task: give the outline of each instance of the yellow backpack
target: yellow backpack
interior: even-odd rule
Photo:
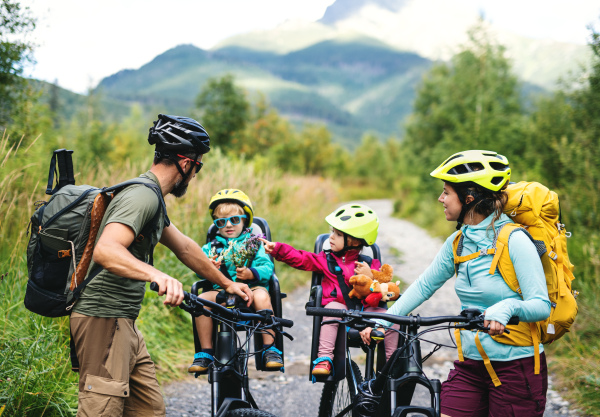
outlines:
[[[497,268],[508,286],[514,291],[521,294],[519,283],[508,250],[508,241],[511,234],[516,231],[525,232],[535,244],[542,261],[552,311],[548,319],[538,322],[507,326],[511,333],[491,337],[498,342],[518,346],[534,346],[535,354],[535,373],[539,374],[540,367],[539,356],[539,343],[548,344],[562,337],[569,329],[573,323],[578,311],[576,300],[578,293],[572,290],[571,282],[575,279],[573,273],[573,266],[569,260],[566,240],[569,236],[560,220],[560,208],[557,194],[541,184],[534,182],[521,182],[509,185],[506,190],[509,198],[503,211],[512,218],[515,224],[506,224],[500,230],[492,247],[483,254],[494,255],[489,272],[493,275]],[[459,264],[481,256],[482,252],[461,256],[463,235],[459,231],[453,243],[454,261],[457,273]],[[496,386],[500,383],[480,343],[477,335],[475,339],[477,347]],[[459,349],[459,360],[463,360],[459,337],[456,338]]]

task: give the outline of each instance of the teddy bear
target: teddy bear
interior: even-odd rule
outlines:
[[[375,280],[379,282],[380,283],[386,283],[391,281],[393,277],[393,268],[389,265],[387,264],[383,264],[380,269],[380,271],[377,271],[372,269],[371,271],[373,275],[373,280]]]
[[[391,282],[393,275],[393,269],[389,264],[384,264],[379,271],[372,270],[374,280],[365,275],[356,275],[351,277],[349,282],[353,287],[349,294],[350,297],[356,298],[362,300],[364,306],[378,307],[380,300],[385,302],[397,300],[400,296],[399,281],[395,283]]]

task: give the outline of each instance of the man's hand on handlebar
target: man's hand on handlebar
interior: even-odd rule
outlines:
[[[253,301],[253,294],[251,290],[246,283],[236,282],[231,281],[225,289],[227,293],[239,295],[243,300],[247,302],[247,306],[250,307]]]
[[[164,274],[152,277],[152,282],[157,283],[159,287],[158,291],[158,295],[161,296],[166,294],[163,304],[171,306],[177,306],[181,304],[184,298],[183,287],[181,282],[176,279]]]

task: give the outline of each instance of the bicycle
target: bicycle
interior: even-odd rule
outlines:
[[[429,417],[441,417],[440,406],[441,382],[437,379],[429,379],[423,371],[422,364],[436,351],[443,346],[437,343],[433,351],[423,358],[421,353],[420,338],[423,334],[436,330],[461,328],[461,329],[486,331],[490,329],[483,325],[485,316],[477,309],[463,310],[459,316],[422,317],[418,316],[397,316],[384,313],[372,313],[353,310],[338,310],[313,307],[307,307],[306,315],[336,317],[341,318],[340,324],[358,330],[376,326],[372,319],[382,319],[401,326],[399,346],[376,377],[366,378],[364,382],[353,373],[347,375],[350,379],[347,385],[357,387],[350,391],[350,400],[342,410],[329,416],[341,417],[349,415],[355,417],[381,416],[404,417],[414,412]],[[429,389],[431,403],[430,407],[410,405],[417,384]],[[373,369],[373,356],[367,354],[366,369]],[[418,332],[419,326],[439,326],[428,329]],[[518,317],[512,317],[508,324],[518,324]]]
[[[282,335],[293,341],[293,337],[281,328],[293,326],[293,321],[274,316],[272,310],[260,310],[255,312],[243,311],[245,303],[240,297],[227,294],[223,291],[217,298],[216,304],[184,291],[184,301],[179,307],[194,316],[205,315],[216,320],[218,327],[216,335],[215,358],[208,371],[208,381],[211,385],[211,417],[275,417],[273,414],[260,410],[249,389],[248,362],[249,357],[263,352],[248,353],[249,343],[253,334],[272,330],[277,334]],[[236,331],[241,328],[245,333],[245,340],[241,340]],[[157,291],[159,286],[155,283],[151,283],[150,290]],[[221,306],[221,302],[225,302],[228,307]]]
[[[312,366],[313,361],[318,357],[318,352],[321,328],[323,324],[320,317],[315,317],[313,321],[313,327],[311,347],[311,363],[309,367],[309,377],[315,382],[324,383],[319,406],[319,417],[329,417],[335,415],[349,404],[356,393],[356,381],[362,381],[361,369],[351,356],[351,348],[360,348],[370,357],[371,365],[364,368],[365,378],[369,379],[373,374],[374,351],[377,350],[377,362],[376,367],[378,371],[385,365],[385,350],[383,342],[372,349],[362,343],[359,333],[351,328],[347,333],[345,326],[339,326],[334,349],[334,372],[327,376],[311,376]],[[323,273],[312,271],[311,288],[307,307],[322,306],[323,290],[321,284],[323,277]],[[366,259],[378,259],[381,263],[381,251],[375,242],[374,244],[363,249],[361,253]],[[328,238],[329,234],[320,234],[315,241],[314,252],[317,253],[330,248]]]

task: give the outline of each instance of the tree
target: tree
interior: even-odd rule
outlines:
[[[470,31],[470,41],[459,53],[454,56],[449,64],[443,63],[436,65],[426,76],[417,94],[413,112],[408,122],[403,147],[405,174],[421,179],[423,186],[421,191],[431,190],[431,182],[426,180],[430,171],[451,154],[466,149],[483,149],[496,150],[508,156],[519,155],[525,147],[523,137],[525,124],[520,102],[520,89],[516,78],[511,72],[511,68],[503,47],[492,42],[483,26],[479,25]]]
[[[206,128],[215,144],[224,150],[229,152],[231,144],[235,150],[240,147],[243,137],[242,131],[244,130],[249,117],[249,104],[246,98],[244,90],[234,85],[234,78],[230,73],[220,78],[215,78],[209,79],[199,94],[196,99],[196,107],[200,110],[201,114],[200,121]]]
[[[31,43],[15,39],[32,31],[35,27],[35,21],[29,14],[28,7],[22,8],[18,2],[10,0],[0,0],[0,125],[4,125],[11,120],[16,103],[23,98],[21,96],[25,82],[20,76],[22,74],[24,62],[28,60],[33,47]]]

